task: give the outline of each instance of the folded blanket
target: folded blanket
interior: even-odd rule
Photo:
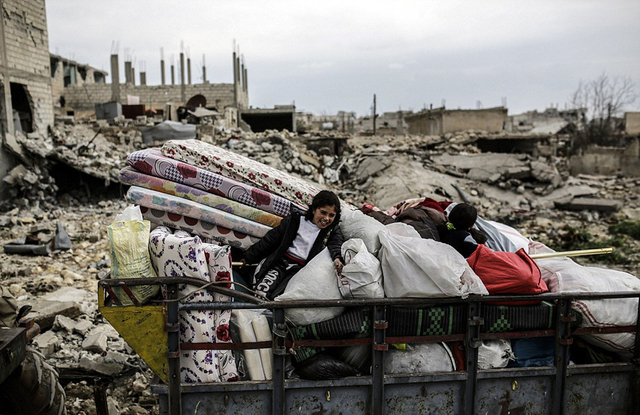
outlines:
[[[161,177],[157,177],[142,173],[130,167],[126,167],[120,171],[121,182],[127,184],[145,188],[191,200],[240,217],[272,227],[278,226],[281,222],[282,218],[274,214],[266,212],[214,194],[189,186],[169,181]]]
[[[272,228],[265,225],[254,222],[202,204],[163,193],[135,186],[131,186],[126,195],[127,201],[145,207],[157,209],[194,218],[243,233],[249,235],[261,238]]]
[[[127,159],[128,164],[140,172],[190,186],[213,194],[231,199],[252,207],[284,217],[290,213],[291,207],[291,202],[279,196],[271,194],[263,190],[189,164],[184,163],[164,156],[158,147],[132,152]]]
[[[204,142],[192,139],[192,140],[167,141],[162,148],[162,152],[166,156],[221,175],[233,179],[254,185],[269,192],[277,194],[287,199],[306,206],[310,205],[313,198],[320,190],[304,180],[243,156]]]
[[[148,220],[152,223],[166,226],[170,228],[183,230],[193,235],[198,235],[208,242],[215,242],[246,250],[260,239],[251,236],[190,217],[172,213],[156,209],[152,209],[142,206],[140,208],[144,219]]]

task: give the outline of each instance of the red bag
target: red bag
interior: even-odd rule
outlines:
[[[541,277],[541,273],[536,263],[522,248],[516,252],[508,252],[494,251],[480,243],[475,251],[467,260],[471,267],[485,285],[490,294],[537,294],[549,291],[547,285]]]

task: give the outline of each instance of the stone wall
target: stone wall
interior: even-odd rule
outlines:
[[[45,6],[44,0],[2,0],[2,8],[4,48],[4,53],[0,54],[0,63],[3,67],[2,77],[5,93],[9,90],[9,83],[17,83],[25,86],[32,105],[34,130],[45,132],[48,125],[53,124],[53,116],[50,63]],[[3,61],[6,53],[6,62]]]
[[[140,96],[140,104],[144,104],[148,108],[163,109],[166,102],[181,102],[181,85],[144,85],[120,84],[120,90],[121,104],[127,104],[127,95]],[[112,95],[111,84],[87,84],[82,87],[69,85],[63,90],[67,106],[79,109],[93,109],[96,103],[110,102]],[[206,83],[200,84],[185,85],[185,96],[187,100],[197,94],[204,95],[207,100],[207,105],[216,106],[220,110],[227,106],[234,104],[234,84],[214,84]],[[239,86],[239,105],[246,108],[248,104],[247,93]]]
[[[572,156],[570,160],[570,169],[573,176],[580,174],[613,175],[620,173],[629,176],[640,177],[640,139],[635,139],[627,148],[593,146],[582,152],[581,155]]]
[[[45,4],[45,0],[1,0],[0,5],[2,15],[0,23],[0,122],[3,144],[0,148],[0,193],[2,189],[2,179],[14,164],[14,159],[8,152],[7,147],[18,153],[22,150],[14,138],[15,127],[13,123],[13,106],[11,92],[11,84],[21,84],[26,94],[26,100],[31,111],[32,125],[34,131],[41,134],[47,134],[47,127],[53,124],[54,115],[52,101],[51,76],[48,37]]]

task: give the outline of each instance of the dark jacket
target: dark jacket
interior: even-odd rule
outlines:
[[[470,232],[462,230],[447,230],[441,237],[441,242],[451,245],[454,248],[463,256],[467,258],[472,255],[475,251],[478,245],[473,237]]]
[[[245,254],[245,261],[250,264],[257,263],[264,258],[267,258],[260,268],[259,274],[255,275],[256,280],[260,280],[262,276],[272,268],[276,260],[282,257],[293,242],[296,237],[300,223],[300,220],[304,218],[303,213],[295,211],[281,221],[280,225],[272,229],[259,241],[248,249]],[[334,221],[328,228],[321,229],[306,261],[310,260],[323,250],[327,246],[332,259],[340,258],[342,261],[341,252],[341,247],[344,240],[338,221]]]
[[[436,225],[425,208],[419,206],[407,209],[396,217],[396,221],[405,223],[413,227],[420,235],[424,239],[432,239],[438,241],[440,241],[439,233]]]

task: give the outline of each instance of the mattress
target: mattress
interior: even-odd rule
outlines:
[[[151,148],[131,153],[127,159],[128,164],[143,173],[157,177],[161,177],[170,181],[190,186],[216,195],[221,196],[281,217],[287,216],[290,212],[292,204],[289,200],[236,180],[211,172],[199,167],[187,164],[164,156],[159,148]]]
[[[145,174],[138,171],[130,167],[126,167],[120,171],[121,182],[125,184],[142,187],[194,201],[237,216],[272,227],[278,226],[283,218],[281,217],[258,209],[221,196],[215,195],[193,187],[173,182],[166,179]]]
[[[221,175],[229,178],[247,183],[295,202],[304,206],[309,206],[313,198],[320,190],[306,181],[246,157],[198,140],[192,140],[167,141],[162,148],[163,154],[168,157]]]
[[[143,188],[136,186],[131,186],[126,195],[127,201],[141,206],[165,211],[194,218],[259,238],[263,237],[271,228],[263,224],[260,224],[214,208],[190,200],[148,189]]]
[[[140,208],[144,218],[154,224],[166,226],[173,229],[179,229],[187,232],[192,235],[197,235],[209,241],[215,242],[244,250],[256,243],[260,239],[248,235],[190,217],[141,206]]]

